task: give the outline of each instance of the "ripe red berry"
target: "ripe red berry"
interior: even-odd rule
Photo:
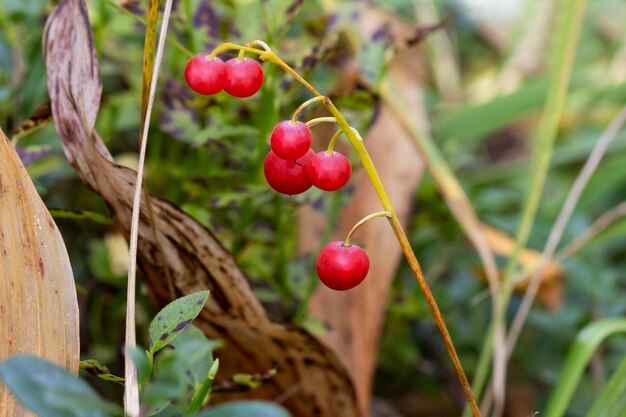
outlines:
[[[305,172],[305,166],[314,154],[311,150],[302,157],[296,160],[287,160],[279,158],[273,151],[270,150],[264,161],[264,171],[265,177],[271,187],[278,192],[285,194],[292,195],[299,194],[309,189],[312,185]]]
[[[366,276],[369,270],[369,259],[365,251],[360,247],[356,245],[351,245],[345,246],[343,241],[333,241],[324,246],[320,252],[316,265],[318,276],[325,285],[332,289],[340,291],[347,290],[353,288],[362,282]]]
[[[235,97],[242,98],[248,97],[253,95],[260,89],[264,79],[264,75],[261,65],[255,60],[245,57],[242,61],[237,58],[233,58],[226,61],[225,65],[227,74],[224,89],[227,93]]]
[[[207,55],[199,54],[190,59],[185,67],[184,74],[186,81],[190,88],[200,94],[206,95],[210,95],[218,93],[224,88],[226,76],[226,67],[224,62],[220,58],[210,59]]]
[[[347,158],[340,153],[336,152],[329,154],[325,151],[321,151],[314,155],[306,166],[306,172],[312,184],[325,191],[336,191],[345,185],[349,180],[351,173],[351,167]]]
[[[286,120],[277,124],[272,131],[270,139],[270,145],[274,153],[280,158],[292,160],[299,158],[307,153],[311,147],[312,137],[311,131],[307,125],[299,121],[293,124],[291,120]]]

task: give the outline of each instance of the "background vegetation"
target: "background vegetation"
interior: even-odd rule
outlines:
[[[394,55],[384,36],[356,54],[363,80],[354,91],[339,91],[343,56],[350,53],[347,40],[341,35],[354,11],[366,6],[361,2],[338,2],[338,13],[329,21],[326,10],[333,2],[295,2],[283,0],[243,1],[179,0],[176,5],[162,70],[157,108],[152,123],[146,178],[149,191],[173,201],[209,228],[233,254],[272,315],[286,322],[296,321],[319,333],[321,323],[296,313],[311,293],[312,254],[297,254],[297,224],[291,220],[299,205],[312,203],[333,218],[349,194],[339,193],[323,201],[315,191],[289,199],[275,194],[263,181],[262,164],[271,128],[307,97],[305,91],[276,69],[266,65],[266,81],[260,94],[246,101],[222,95],[206,98],[191,94],[181,77],[190,51],[209,50],[223,40],[242,43],[263,38],[322,92],[329,94],[364,135],[375,117],[380,98],[376,82]],[[549,1],[521,1],[490,8],[475,1],[378,1],[377,6],[416,29],[448,17],[444,26],[434,33],[445,34],[450,47],[449,79],[436,79],[444,52],[428,40],[414,51],[426,59],[432,74],[418,88],[423,90],[432,136],[470,200],[480,220],[513,236],[517,231],[528,182],[533,132],[549,88],[546,50],[555,18]],[[104,203],[82,184],[65,158],[53,124],[44,121],[39,128],[22,136],[19,126],[48,101],[41,42],[43,23],[55,4],[46,0],[3,0],[0,17],[0,127],[11,132],[37,186],[56,219],[69,250],[80,295],[82,355],[107,363],[120,374],[127,261],[123,237],[113,228]],[[557,383],[564,358],[581,327],[602,318],[625,316],[625,221],[619,219],[581,249],[562,261],[564,294],[551,308],[534,307],[512,356],[509,377],[509,415],[544,409],[549,393]],[[626,5],[618,0],[593,0],[587,7],[564,114],[561,118],[549,174],[527,247],[541,251],[568,191],[595,142],[626,101]],[[426,174],[415,194],[408,235],[435,293],[468,373],[473,375],[492,316],[478,257],[440,195],[432,177]],[[375,392],[406,416],[452,414],[445,373],[448,366],[424,302],[405,264],[397,270],[381,342]],[[138,140],[144,25],[146,2],[93,0],[88,3],[103,85],[103,98],[96,128],[119,163],[134,165]],[[564,234],[562,247],[588,230],[595,220],[626,200],[626,134],[620,133],[585,190]],[[625,337],[611,337],[594,356],[569,407],[568,416],[584,416],[626,351]],[[145,326],[153,314],[145,298],[138,321]],[[426,23],[420,16],[426,9],[435,11],[435,20]],[[100,387],[112,397],[121,394],[109,385]],[[511,315],[520,302],[519,295],[512,296]]]

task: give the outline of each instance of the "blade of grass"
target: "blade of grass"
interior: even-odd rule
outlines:
[[[563,234],[567,223],[571,216],[582,193],[606,152],[609,146],[618,134],[626,121],[626,107],[624,107],[613,120],[600,138],[575,181],[553,226],[543,251],[537,272],[533,273],[529,285],[514,319],[506,341],[508,356],[510,356],[538,291],[541,281],[541,272],[553,257]]]
[[[143,130],[146,119],[146,115],[149,99],[150,87],[153,75],[156,43],[156,37],[158,22],[160,0],[150,0],[148,11],[148,16],[146,22],[146,26],[144,42],[142,85],[141,110],[140,129]]]
[[[130,259],[128,273],[125,343],[127,349],[136,346],[135,307],[136,277],[139,215],[141,205],[143,173],[150,124],[146,122],[142,127],[139,160],[133,205],[130,239]],[[148,100],[146,108],[146,114],[143,120],[149,121],[153,106],[159,72],[172,4],[172,0],[166,1],[153,70],[154,75],[151,80]],[[130,357],[125,356],[125,378],[124,403],[125,413],[130,417],[135,417],[139,415],[139,391],[136,368]]]
[[[615,222],[626,216],[626,201],[624,201],[606,212],[602,215],[587,229],[575,239],[563,248],[555,255],[554,259],[559,262],[575,253]]]
[[[560,10],[560,21],[555,30],[555,41],[549,50],[549,56],[553,57],[549,70],[550,85],[541,120],[534,135],[534,146],[530,169],[529,185],[513,252],[505,268],[503,284],[498,294],[497,311],[492,323],[494,341],[485,341],[485,349],[490,344],[504,344],[506,308],[511,296],[513,287],[511,278],[516,270],[521,250],[526,245],[537,210],[548,170],[559,121],[563,112],[570,77],[586,4],[586,0],[564,1]],[[494,350],[492,386],[494,393],[494,416],[499,417],[502,413],[505,399],[507,354],[502,354],[505,349]],[[475,392],[481,392],[487,378],[486,374],[476,376]]]
[[[624,357],[619,366],[600,395],[596,400],[590,411],[586,417],[622,417],[626,416],[626,357]]]
[[[559,382],[555,389],[550,396],[548,403],[545,410],[542,414],[545,417],[559,417],[563,416],[585,369],[587,366],[593,354],[601,342],[611,335],[618,333],[626,333],[626,318],[607,318],[588,325],[578,333],[575,341],[566,358],[561,372],[559,378]]]

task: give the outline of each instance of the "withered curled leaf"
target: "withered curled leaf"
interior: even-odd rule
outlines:
[[[166,267],[172,277],[176,295],[180,296],[207,289],[211,291],[211,298],[195,323],[210,337],[223,340],[227,347],[217,353],[221,361],[220,374],[226,377],[236,373],[264,373],[276,367],[277,373],[259,389],[251,392],[221,395],[215,399],[225,401],[243,396],[274,400],[278,399],[296,416],[338,416],[347,417],[358,416],[353,386],[346,370],[332,352],[303,329],[278,324],[269,320],[247,281],[231,255],[208,230],[170,203],[158,197],[143,195],[139,231],[139,264],[155,307],[162,307],[171,301],[170,292],[164,279]],[[136,175],[134,171],[116,165],[93,127],[101,90],[95,53],[84,0],[63,0],[47,23],[44,43],[49,89],[54,120],[66,154],[81,179],[104,199],[125,235],[129,235],[132,201]],[[146,198],[151,198],[154,225],[159,234],[158,240],[151,227]]]

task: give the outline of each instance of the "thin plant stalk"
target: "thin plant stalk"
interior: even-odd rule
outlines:
[[[427,164],[429,170],[435,179],[443,196],[455,217],[475,247],[485,270],[493,303],[492,308],[495,313],[499,299],[496,295],[499,289],[498,272],[494,255],[481,229],[479,221],[461,187],[449,167],[436,147],[432,138],[418,126],[413,115],[406,110],[407,106],[403,103],[391,81],[384,81],[381,85],[380,93],[383,99],[394,111],[395,115],[413,137]],[[489,345],[485,344],[483,351],[487,353],[483,362],[489,359],[494,349],[494,339],[488,336]],[[476,390],[476,384],[473,389],[478,397],[481,392]],[[498,343],[495,349],[502,349],[503,345]],[[474,411],[467,407],[467,415]],[[489,369],[488,364],[482,368]]]
[[[553,226],[543,252],[538,268],[540,270],[545,268],[554,255],[568,222],[577,204],[582,193],[606,152],[626,122],[626,107],[624,107],[612,121],[600,138],[575,181]],[[541,284],[541,275],[538,271],[531,276],[529,285],[514,319],[506,341],[508,356],[510,356]]]
[[[266,60],[271,62],[283,69],[309,90],[315,97],[311,100],[320,101],[335,118],[336,122],[348,139],[359,158],[380,200],[384,210],[390,213],[388,218],[393,231],[427,303],[432,315],[439,330],[468,403],[475,417],[480,417],[479,409],[451,338],[440,311],[424,276],[420,265],[412,249],[394,208],[381,181],[373,162],[363,143],[363,139],[357,130],[351,127],[343,115],[335,106],[329,98],[322,95],[292,68],[270,50],[261,50],[248,46],[243,46],[231,43],[223,43],[216,48],[208,55],[211,59],[222,51],[231,50],[244,51],[257,54],[261,60]]]
[[[336,117],[337,123],[342,129],[357,153],[378,195],[384,209],[390,214],[389,221],[393,231],[428,305],[430,311],[440,332],[441,336],[467,400],[469,406],[476,417],[481,415],[474,397],[472,391],[441,313],[423,274],[421,267],[415,255],[393,206],[380,179],[372,161],[363,143],[363,139],[355,129],[351,128],[344,117],[329,99],[324,102],[326,108]]]
[[[559,262],[568,257],[579,250],[600,233],[610,226],[612,224],[622,218],[626,217],[626,201],[624,201],[606,212],[597,219],[593,224],[574,240],[557,252],[554,259]]]
[[[534,221],[547,175],[560,119],[564,110],[566,97],[586,4],[586,0],[562,1],[561,23],[556,29],[555,42],[551,50],[554,60],[551,65],[550,78],[551,82],[542,117],[534,137],[534,150],[531,163],[529,185],[513,251],[505,268],[503,284],[500,289],[497,315],[493,318],[494,328],[493,336],[497,339],[496,343],[505,343],[504,336],[506,331],[505,314],[513,290],[512,277],[518,264],[519,256],[523,247],[525,247]],[[502,415],[505,398],[507,353],[503,355],[494,355],[492,382],[491,386],[494,391],[494,417]]]
[[[153,70],[153,75],[150,85],[150,93],[145,116],[146,122],[143,126],[140,145],[140,150],[131,221],[130,244],[130,256],[128,272],[126,317],[125,344],[127,348],[136,346],[136,324],[135,315],[136,275],[139,217],[141,206],[142,185],[146,151],[148,139],[149,122],[153,107],[157,83],[172,5],[172,0],[166,0]],[[137,417],[140,411],[139,396],[139,389],[137,375],[137,370],[130,356],[125,355],[125,373],[124,406],[126,415],[130,417]]]

